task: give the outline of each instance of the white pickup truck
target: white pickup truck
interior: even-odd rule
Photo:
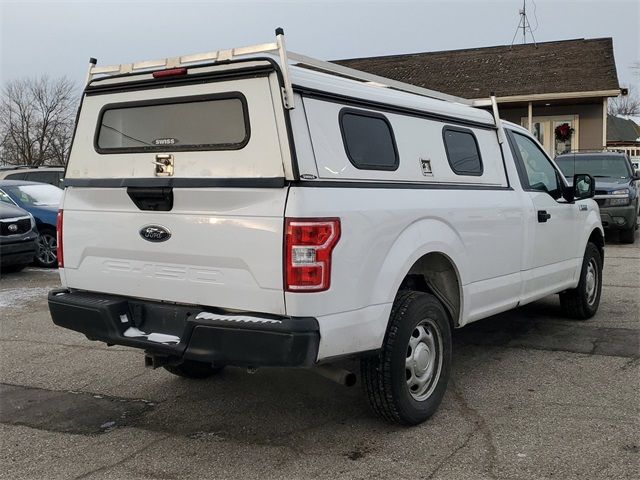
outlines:
[[[58,257],[63,288],[50,292],[49,307],[55,324],[84,333],[89,339],[144,349],[147,364],[187,377],[207,378],[229,365],[249,367],[309,367],[351,384],[355,376],[335,367],[335,360],[359,356],[361,380],[374,411],[387,420],[405,424],[421,423],[435,411],[444,396],[451,365],[451,330],[557,292],[566,315],[583,320],[595,314],[600,297],[605,242],[597,205],[592,199],[596,182],[588,175],[576,175],[571,188],[531,134],[519,126],[499,121],[495,99],[480,106],[493,107],[493,114],[468,101],[287,52],[279,30],[275,42],[257,46],[109,67],[90,66],[65,179],[66,188],[58,220]]]

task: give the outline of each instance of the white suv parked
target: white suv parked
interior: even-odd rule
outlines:
[[[466,101],[286,52],[280,31],[274,44],[112,67],[90,67],[65,180],[66,190],[59,215],[58,252],[63,289],[50,292],[49,304],[54,323],[84,333],[89,339],[144,349],[148,364],[186,377],[208,377],[228,365],[310,367],[346,383],[354,376],[331,366],[337,358],[360,356],[362,383],[377,414],[391,421],[416,424],[433,415],[445,392],[451,365],[451,329],[559,292],[566,315],[583,320],[595,314],[600,300],[604,239],[597,204],[592,200],[595,184],[591,176],[578,174],[569,188],[556,166],[526,129],[499,121],[494,101],[494,116]],[[313,66],[289,65],[290,59]]]

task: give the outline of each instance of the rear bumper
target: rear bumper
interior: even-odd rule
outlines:
[[[10,265],[27,264],[31,263],[33,260],[37,250],[36,241],[37,235],[35,233],[25,236],[19,240],[9,242],[3,238],[0,242],[0,264],[6,266]]]
[[[91,340],[144,349],[148,354],[166,357],[171,361],[192,360],[219,365],[291,367],[309,367],[314,365],[317,358],[320,337],[317,319],[309,317],[284,317],[262,314],[229,312],[207,307],[188,306],[141,300],[126,297],[62,289],[50,291],[48,299],[50,312],[54,323],[59,326],[83,333]]]

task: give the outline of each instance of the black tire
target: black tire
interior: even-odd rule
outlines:
[[[52,268],[57,267],[57,239],[55,230],[46,229],[40,232],[36,242],[37,244],[37,249],[34,261],[35,264],[41,267],[48,268]]]
[[[219,374],[224,368],[224,366],[213,366],[206,363],[188,360],[186,360],[178,366],[165,366],[164,368],[171,373],[181,377],[193,379],[204,379]]]
[[[600,252],[594,243],[588,243],[585,252],[579,282],[576,288],[560,293],[560,301],[563,312],[567,317],[580,320],[585,320],[594,316],[598,309],[601,295],[602,283],[602,260]],[[593,286],[594,290],[592,290],[591,280],[587,277],[595,272],[596,276]]]
[[[621,243],[629,244],[633,244],[635,241],[635,232],[636,230],[635,225],[632,228],[623,230],[620,230],[619,234],[619,238]]]
[[[372,408],[377,415],[390,422],[407,425],[415,425],[423,422],[435,413],[443,398],[450,374],[452,349],[451,340],[451,331],[448,315],[440,301],[431,294],[412,291],[400,291],[393,305],[387,330],[381,351],[377,355],[364,357],[361,361],[361,370],[362,382]],[[428,346],[431,340],[419,341],[413,348],[409,342],[423,338],[419,327],[431,334],[433,349]],[[415,383],[410,387],[409,383],[428,377],[430,378],[421,389],[414,389]],[[428,375],[430,368],[421,369],[425,365],[433,366],[432,375]],[[413,368],[408,368],[408,364],[413,356]],[[422,371],[425,375],[415,375]],[[435,356],[430,357],[432,350]]]

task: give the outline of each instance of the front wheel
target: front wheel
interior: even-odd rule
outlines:
[[[637,219],[631,226],[631,228],[627,228],[626,230],[620,230],[620,242],[625,243],[631,243],[635,242],[636,238],[636,225]]]
[[[566,316],[574,319],[585,320],[594,316],[597,311],[600,301],[602,285],[602,259],[599,249],[592,243],[588,243],[585,252],[579,282],[577,287],[560,293],[560,299],[561,307]]]
[[[635,225],[629,229],[621,230],[620,229],[619,236],[621,243],[630,244],[634,243],[635,239],[635,232],[636,230]]]
[[[408,425],[420,424],[433,415],[441,402],[447,386],[451,365],[451,332],[448,316],[441,302],[431,294],[412,291],[403,291],[397,296],[392,309],[389,324],[381,351],[377,355],[364,357],[361,362],[361,373],[364,387],[372,408],[377,415],[391,422]]]
[[[619,235],[620,243],[631,244],[635,242],[635,233],[637,226],[638,221],[636,216],[633,220],[633,222],[630,228],[622,230],[620,230]],[[638,212],[638,210],[636,207],[635,211]]]

